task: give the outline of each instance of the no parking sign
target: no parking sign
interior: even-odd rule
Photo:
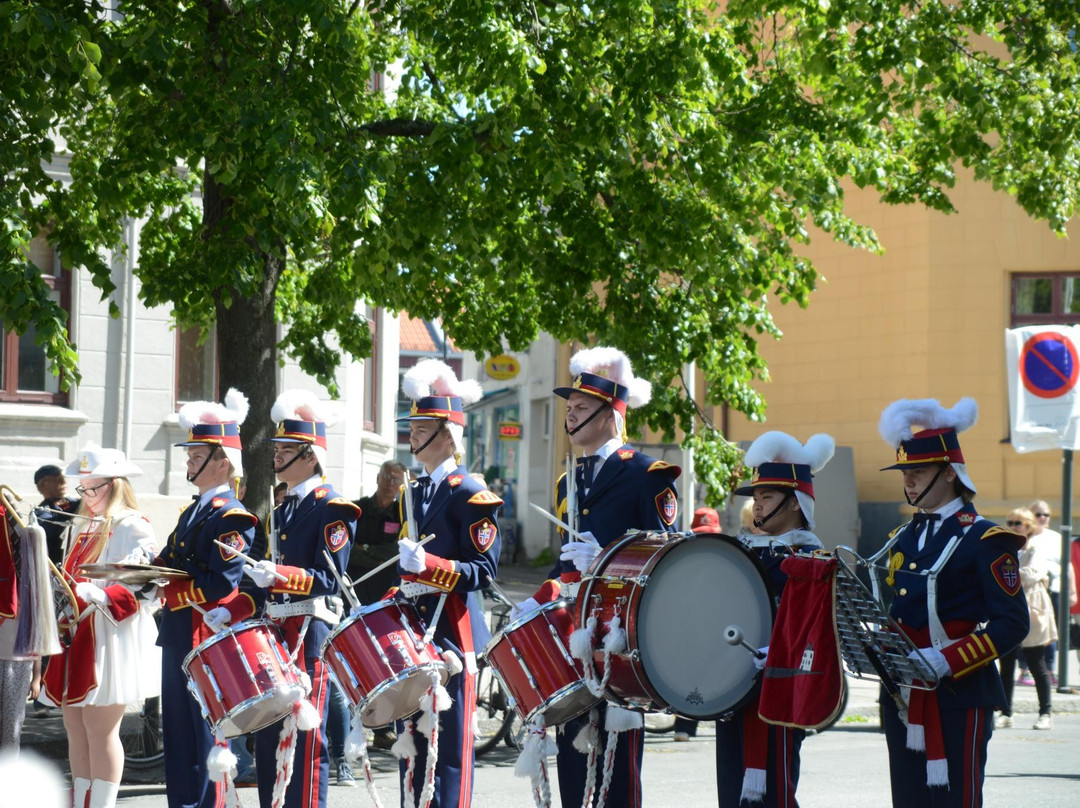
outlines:
[[[1080,328],[1073,326],[1028,326],[1006,331],[1006,344],[1011,422],[1011,443],[1020,452],[1059,448],[1080,448],[1077,425],[1080,402],[1076,385],[1080,377]]]

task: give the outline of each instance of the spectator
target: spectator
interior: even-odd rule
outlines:
[[[1000,657],[1001,675],[1006,697],[1005,707],[997,721],[998,729],[1013,727],[1012,706],[1014,686],[1014,667],[1018,654],[1025,658],[1033,675],[1038,696],[1039,716],[1032,728],[1039,730],[1052,729],[1051,708],[1051,682],[1044,652],[1054,636],[1054,611],[1047,588],[1049,574],[1042,555],[1032,541],[1037,525],[1035,515],[1028,508],[1017,508],[1008,514],[1005,525],[1028,539],[1018,557],[1021,582],[1027,600],[1030,629],[1019,649],[1013,649]]]
[[[1029,540],[1033,546],[1035,552],[1041,556],[1040,566],[1045,567],[1049,576],[1049,594],[1055,615],[1060,608],[1061,574],[1061,534],[1050,527],[1051,509],[1046,501],[1036,499],[1029,507],[1035,518],[1035,528]],[[1047,666],[1053,687],[1058,684],[1054,670],[1055,653],[1057,646],[1055,629],[1053,638],[1044,651]],[[1021,680],[1021,684],[1032,684],[1028,674],[1028,681]],[[1021,667],[1027,669],[1027,664]]]
[[[690,529],[694,534],[721,533],[721,525],[718,513],[713,507],[700,507],[695,510]],[[690,737],[696,736],[697,721],[676,715],[674,730],[674,742],[688,742]]]
[[[42,465],[34,474],[34,483],[43,500],[34,510],[34,514],[45,532],[49,559],[55,565],[59,566],[63,560],[63,534],[78,508],[80,499],[67,497],[67,481],[59,465]]]

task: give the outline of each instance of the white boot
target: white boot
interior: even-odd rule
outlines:
[[[115,808],[119,787],[119,783],[114,783],[94,778],[90,792],[89,808]]]
[[[76,777],[73,781],[73,808],[86,808],[86,801],[91,785],[90,779],[86,778]]]

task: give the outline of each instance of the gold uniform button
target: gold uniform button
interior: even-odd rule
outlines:
[[[582,514],[585,515],[589,515],[590,512],[588,508],[586,508],[582,510]]]
[[[901,588],[899,591],[899,595],[903,596],[907,594],[907,592],[906,588]]]
[[[287,535],[285,534],[281,534],[280,538],[282,542],[283,541],[287,540]]]
[[[180,547],[184,547],[185,545],[185,543],[184,542],[180,542],[179,545]]]
[[[917,569],[917,565],[914,561],[909,564],[909,569],[913,570]]]
[[[427,607],[425,606],[421,606],[420,609],[421,613],[426,613],[427,611]]]

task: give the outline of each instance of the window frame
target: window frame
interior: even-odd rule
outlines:
[[[190,403],[189,399],[181,398],[179,387],[180,380],[181,342],[181,334],[192,329],[183,329],[178,325],[174,329],[174,369],[173,388],[174,410],[178,412],[185,403]],[[191,399],[191,401],[198,400],[210,400],[215,402],[219,400],[220,377],[219,354],[217,347],[216,330],[210,333],[207,339],[211,342],[212,348],[213,382],[213,389],[206,399]]]
[[[4,330],[2,336],[3,365],[0,374],[0,402],[41,404],[65,407],[69,405],[69,393],[61,388],[55,392],[20,390],[18,386],[19,370],[19,343],[22,336],[11,330]],[[72,273],[61,264],[54,248],[50,245],[53,264],[51,275],[42,275],[43,280],[53,293],[59,291],[59,304],[67,315],[65,324],[70,338],[72,317],[71,307],[72,289]],[[47,358],[46,374],[51,372]],[[38,238],[46,238],[45,234],[41,234]]]
[[[1080,270],[1068,271],[1038,272],[1033,271],[1013,272],[1010,276],[1010,328],[1034,325],[1071,325],[1080,324],[1080,313],[1066,314],[1063,310],[1063,288],[1065,279],[1072,278],[1080,284]],[[1051,311],[1047,313],[1017,313],[1018,289],[1020,280],[1049,279],[1053,283],[1051,295]]]

